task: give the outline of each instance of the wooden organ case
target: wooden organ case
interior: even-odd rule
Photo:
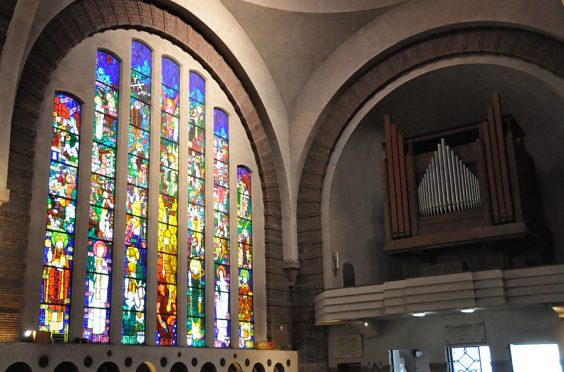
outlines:
[[[385,158],[382,163],[382,173],[386,191],[384,252],[398,256],[409,256],[414,254],[420,257],[446,252],[452,256],[458,250],[467,250],[481,256],[483,248],[496,251],[500,258],[494,266],[512,267],[539,264],[550,261],[552,236],[545,223],[536,185],[534,163],[524,147],[524,134],[511,116],[502,116],[499,96],[495,95],[492,108],[487,108],[487,118],[483,121],[440,132],[404,138],[390,122],[389,116],[385,116]]]

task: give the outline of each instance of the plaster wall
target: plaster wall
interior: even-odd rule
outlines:
[[[509,344],[555,343],[559,345],[561,356],[564,351],[564,326],[556,314],[549,307],[539,306],[530,308],[504,309],[482,311],[478,310],[472,314],[453,313],[445,314],[430,314],[422,318],[415,318],[408,315],[400,318],[378,321],[373,327],[375,333],[365,333],[362,337],[362,348],[361,357],[355,360],[365,366],[379,368],[389,364],[388,350],[421,350],[429,362],[435,364],[446,363],[446,351],[448,337],[447,326],[456,326],[483,323],[486,342],[470,342],[466,345],[489,345],[492,362],[510,361]],[[329,344],[334,348],[339,346],[341,336],[348,334],[362,334],[362,326],[345,325],[329,327]],[[330,347],[329,366],[335,368],[340,361]]]
[[[213,108],[222,108],[230,118],[230,236],[237,237],[236,167],[242,163],[252,170],[252,193],[253,215],[255,337],[257,341],[266,340],[266,312],[264,210],[261,183],[250,142],[234,109],[222,90],[200,64],[178,47],[155,35],[131,30],[116,30],[100,33],[83,41],[64,58],[53,75],[42,103],[36,142],[36,153],[34,166],[33,193],[25,285],[26,300],[23,316],[23,329],[35,329],[37,325],[44,235],[51,138],[52,98],[55,91],[69,92],[83,101],[79,177],[79,188],[73,271],[70,339],[81,337],[85,281],[90,167],[88,161],[90,157],[92,132],[96,49],[101,48],[112,51],[121,59],[119,128],[114,229],[115,233],[112,281],[112,297],[111,338],[116,341],[120,339],[123,278],[123,246],[125,226],[125,194],[119,190],[126,190],[127,138],[129,108],[130,44],[132,39],[143,40],[153,49],[151,139],[152,146],[150,159],[148,255],[148,279],[146,303],[147,341],[149,345],[154,344],[155,307],[151,305],[156,302],[156,248],[156,231],[159,166],[159,146],[160,110],[159,102],[161,56],[169,56],[181,65],[180,94],[180,155],[178,269],[178,346],[186,345],[186,323],[180,319],[186,319],[186,249],[187,197],[186,159],[188,128],[188,75],[191,69],[201,74],[206,81],[206,231],[207,252],[213,252]],[[213,335],[213,270],[208,270],[206,300],[207,335]],[[237,243],[233,237],[230,244],[232,276],[231,311],[236,313],[238,306],[236,291]],[[206,268],[213,267],[213,254],[206,254]],[[231,327],[236,334],[238,327]],[[231,339],[236,344],[236,337]]]

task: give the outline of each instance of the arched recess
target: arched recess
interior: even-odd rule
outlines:
[[[177,362],[171,366],[170,372],[188,372],[188,369],[184,363],[180,362]]]
[[[266,300],[269,305],[267,316],[267,338],[281,345],[289,345],[288,333],[282,334],[278,329],[279,324],[288,322],[289,291],[284,278],[282,252],[282,218],[280,190],[278,178],[284,176],[276,165],[272,148],[277,146],[270,129],[268,119],[259,100],[251,97],[243,83],[244,75],[239,66],[230,65],[212,44],[184,19],[156,5],[139,0],[126,0],[114,3],[110,6],[104,0],[79,0],[70,4],[52,19],[40,34],[31,50],[21,75],[14,107],[10,144],[10,162],[8,172],[8,188],[13,190],[10,203],[3,208],[2,214],[21,221],[5,230],[0,228],[0,235],[15,237],[8,247],[1,247],[13,260],[11,267],[17,267],[19,262],[25,261],[25,251],[20,248],[28,244],[27,239],[31,193],[30,189],[36,130],[40,107],[50,75],[65,55],[82,40],[96,33],[109,29],[132,28],[157,34],[183,49],[200,62],[217,81],[235,108],[247,133],[256,158],[264,196],[265,216],[265,252],[267,289]],[[13,310],[6,312],[0,311],[0,323],[7,324],[14,333],[7,337],[14,342],[20,333],[23,295],[23,285],[16,286],[13,291]],[[20,270],[4,274],[13,283],[23,283],[24,272]]]
[[[32,372],[32,370],[30,366],[24,362],[18,362],[11,365],[7,368],[5,372]]]
[[[105,362],[98,367],[97,372],[119,372],[120,370],[119,368],[115,363],[111,362]]]
[[[332,154],[341,135],[355,114],[368,100],[391,82],[416,68],[431,62],[457,56],[486,55],[507,56],[533,64],[550,72],[560,78],[564,78],[564,43],[551,37],[530,31],[498,27],[475,27],[446,31],[442,30],[432,35],[424,35],[397,49],[390,50],[377,56],[347,81],[327,106],[316,124],[317,131],[309,148],[301,175],[298,196],[298,228],[299,256],[308,259],[301,262],[301,272],[307,272],[308,276],[299,274],[296,286],[292,292],[292,303],[301,305],[294,306],[293,327],[302,331],[294,336],[293,346],[300,351],[300,359],[309,361],[300,364],[300,369],[308,370],[308,363],[318,365],[327,363],[327,354],[324,328],[315,326],[314,311],[314,295],[324,290],[322,240],[321,200],[324,180]]]
[[[139,365],[136,369],[136,372],[155,372],[157,371],[155,367],[149,362],[144,362],[140,364]]]
[[[79,370],[77,366],[73,363],[68,361],[67,361],[60,363],[54,370],[54,372],[78,372]]]

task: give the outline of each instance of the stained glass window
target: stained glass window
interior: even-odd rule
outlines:
[[[114,229],[114,201],[116,169],[118,117],[119,61],[113,54],[98,49],[97,53],[96,82],[94,109],[91,186],[90,191],[90,204],[86,277],[85,308],[83,323],[83,337],[91,342],[100,343],[108,343],[110,335],[110,309],[111,287],[112,256]]]
[[[239,334],[239,347],[244,348],[254,348],[254,318],[253,295],[253,278],[252,271],[253,267],[252,244],[252,220],[251,197],[251,173],[247,167],[241,166],[237,166],[237,210],[238,232],[238,280]]]
[[[52,126],[53,130],[52,135],[48,198],[48,209],[46,219],[47,229],[44,242],[43,264],[40,307],[39,330],[48,331],[68,341],[70,307],[71,295],[71,279],[74,245],[74,228],[76,204],[76,193],[78,181],[79,141],[81,118],[81,106],[77,100],[63,93],[55,93],[54,98],[54,105]]]
[[[205,347],[205,245],[204,238],[205,216],[205,167],[204,163],[205,145],[205,83],[202,77],[193,71],[189,73],[189,95],[190,113],[188,126],[189,132],[188,175],[188,245],[187,249],[188,265],[187,300],[187,346],[200,347]]]
[[[131,45],[130,105],[130,120],[128,130],[128,181],[127,189],[124,270],[123,314],[122,323],[122,344],[143,344],[145,340],[145,315],[147,272],[147,258],[148,196],[148,177],[150,146],[151,85],[152,52],[145,44],[134,40]]]
[[[174,346],[176,342],[177,325],[176,321],[177,311],[177,280],[178,222],[177,218],[178,206],[178,177],[179,163],[178,140],[179,118],[179,91],[180,69],[178,64],[168,58],[162,57],[161,87],[160,164],[158,242],[157,246],[158,256],[157,279],[157,326],[156,341],[157,345]]]
[[[224,348],[231,347],[230,300],[230,262],[229,239],[229,166],[228,155],[229,151],[228,136],[228,117],[224,112],[218,109],[214,109],[214,155],[214,270],[214,281],[215,285],[214,292],[214,346]]]

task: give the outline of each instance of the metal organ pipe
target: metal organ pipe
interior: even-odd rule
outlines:
[[[417,188],[419,212],[421,216],[428,216],[453,212],[477,208],[481,205],[479,180],[445,142],[443,137],[433,153],[430,163],[423,176]]]

